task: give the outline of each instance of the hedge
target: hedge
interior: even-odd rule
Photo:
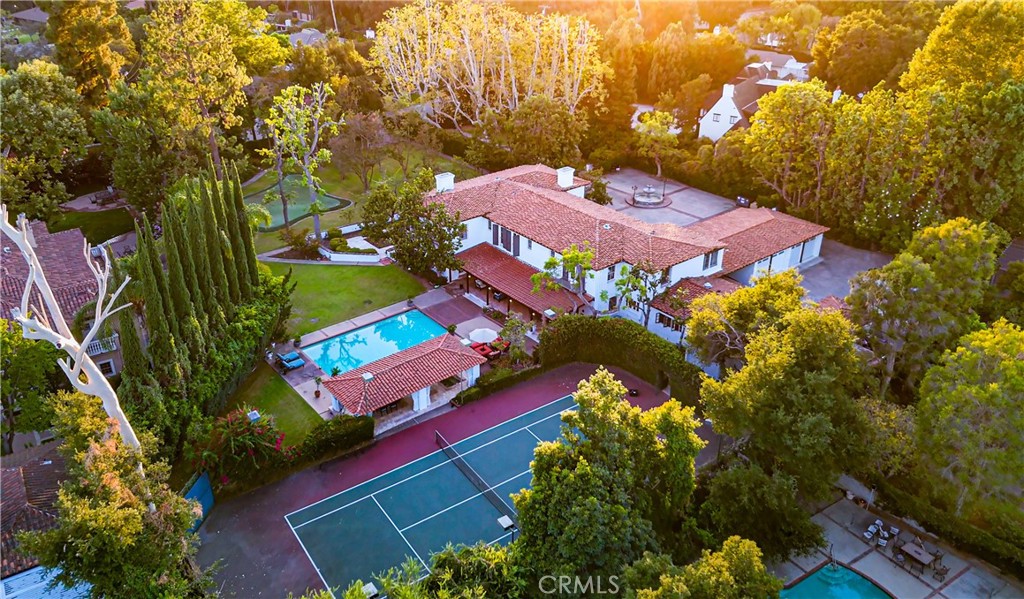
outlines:
[[[376,255],[378,251],[372,248],[355,248],[350,246],[345,238],[341,237],[337,237],[333,238],[330,238],[329,244],[331,251],[338,253],[342,253],[362,255]]]
[[[310,431],[300,445],[300,462],[309,463],[335,457],[361,444],[372,440],[374,436],[374,421],[372,417],[362,416],[339,415],[331,419],[318,424]]]
[[[1024,577],[1024,549],[1006,542],[983,530],[970,524],[951,513],[934,507],[928,502],[913,496],[897,488],[883,479],[877,479],[875,485],[883,500],[883,505],[888,511],[905,516],[919,522],[922,526],[963,551],[970,553],[1019,578]]]
[[[685,405],[698,407],[701,370],[687,361],[682,349],[654,334],[638,323],[627,319],[607,317],[597,318],[578,315],[562,315],[543,329],[535,356],[544,367],[550,369],[570,362],[583,362],[620,367],[661,389],[669,387],[670,395]]]
[[[545,372],[550,369],[543,366],[535,366],[481,383],[478,379],[477,384],[458,393],[451,401],[454,406],[461,406],[479,400],[494,393],[531,379]]]

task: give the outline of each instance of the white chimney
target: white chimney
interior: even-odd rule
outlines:
[[[455,175],[450,172],[445,172],[435,175],[436,189],[437,193],[442,193],[446,191],[450,191],[454,190],[455,182]]]
[[[734,84],[724,84],[722,90],[722,98],[732,98],[734,93]]]
[[[575,168],[568,166],[557,169],[557,183],[560,188],[566,189],[574,186],[574,180]]]

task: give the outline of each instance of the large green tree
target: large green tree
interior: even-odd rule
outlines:
[[[736,536],[732,536],[724,541],[720,550],[716,551],[705,550],[699,559],[692,563],[682,567],[675,566],[667,556],[658,556],[649,553],[626,569],[623,580],[626,598],[661,599],[684,597],[692,599],[726,599],[767,598],[778,597],[783,582],[769,572],[762,561],[762,553],[755,542]]]
[[[523,100],[514,111],[507,114],[491,112],[483,120],[481,131],[466,157],[472,162],[493,168],[500,168],[522,164],[532,164],[539,163],[557,166],[578,164],[581,158],[579,146],[585,132],[586,123],[568,110],[565,105],[545,96],[538,95]]]
[[[0,367],[3,373],[0,377],[0,399],[3,417],[0,433],[0,446],[4,455],[10,454],[14,449],[14,433],[46,430],[50,425],[51,414],[47,404],[47,398],[54,388],[52,376],[56,370],[58,354],[50,343],[25,339],[21,333],[20,325],[0,318]]]
[[[115,83],[123,78],[122,71],[127,64],[137,59],[137,53],[128,26],[119,12],[116,0],[96,0],[88,2],[61,2],[55,1],[40,3],[50,13],[47,22],[46,37],[55,45],[54,60],[68,76],[72,77],[77,83],[77,89],[87,106],[94,108],[107,104],[107,93]]]
[[[63,441],[60,450],[66,460],[69,476],[62,485],[57,504],[58,515],[56,527],[43,532],[21,533],[19,539],[23,548],[47,568],[57,568],[56,581],[67,586],[88,582],[96,595],[113,598],[149,596],[204,597],[209,580],[206,573],[195,564],[196,538],[188,531],[199,514],[199,506],[168,487],[169,469],[166,464],[151,461],[156,441],[146,433],[141,434],[143,451],[134,451],[125,445],[116,431],[116,423],[104,415],[99,399],[79,394],[59,393],[54,404],[56,415],[54,431]],[[145,477],[139,466],[145,464]]]
[[[758,465],[737,462],[714,477],[709,484],[709,495],[701,507],[701,515],[713,533],[722,538],[738,534],[755,542],[768,560],[786,559],[793,553],[805,553],[822,546],[824,541],[821,527],[812,521],[809,514],[800,503],[798,492],[798,481],[794,476],[778,471],[770,474]]]
[[[287,168],[300,170],[302,174],[302,184],[308,191],[310,205],[315,204],[322,189],[321,182],[316,173],[320,165],[330,161],[331,151],[325,147],[329,136],[337,133],[340,122],[329,114],[328,102],[335,92],[328,83],[316,83],[309,89],[299,86],[292,86],[284,90],[276,97],[265,122],[274,131],[274,143],[279,147]],[[314,233],[318,243],[322,239],[319,215],[314,212]]]
[[[211,11],[207,4],[173,0],[166,0],[158,4],[145,28],[146,36],[143,45],[143,55],[146,65],[140,76],[140,85],[150,90],[173,125],[174,136],[169,140],[181,147],[191,138],[205,139],[219,178],[223,175],[221,155],[222,138],[226,129],[239,123],[235,110],[245,102],[243,88],[252,81],[234,54],[234,39],[230,29],[215,19],[217,11]]]
[[[643,113],[639,118],[640,123],[636,130],[636,144],[638,154],[653,160],[657,168],[656,176],[660,178],[664,161],[675,153],[678,143],[677,123],[671,113],[660,111]]]
[[[290,53],[289,48],[281,45],[275,37],[270,34],[271,24],[266,21],[266,11],[258,6],[250,6],[240,0],[208,0],[202,3],[208,20],[224,28],[227,32],[231,50],[238,64],[242,66],[250,77],[266,74],[273,68],[284,64]]]
[[[690,305],[691,316],[687,324],[686,340],[689,347],[695,351],[698,358],[705,364],[718,364],[722,367],[737,368],[744,363],[746,348],[753,334],[778,327],[785,315],[800,308],[805,292],[801,285],[802,278],[794,271],[788,270],[779,273],[762,275],[756,278],[753,286],[741,288],[729,294],[708,294],[694,300]]]
[[[893,10],[883,11],[877,8],[854,11],[844,16],[834,28],[824,28],[819,33],[813,49],[813,75],[821,77],[833,87],[841,88],[845,93],[852,94],[867,92],[883,80],[888,88],[895,88],[915,51],[923,45],[928,35],[935,26],[941,13],[941,8],[934,2],[913,1]]]
[[[916,53],[900,83],[905,89],[922,89],[941,82],[948,88],[955,89],[964,83],[997,84],[1010,80],[1020,81],[1024,76],[1024,3],[1018,1],[980,0],[971,2],[959,2],[943,12],[939,22],[920,51]]]
[[[979,224],[963,219],[955,219],[938,226],[924,228],[915,235],[905,251],[884,267],[858,273],[851,282],[851,318],[860,328],[861,335],[874,354],[873,364],[879,372],[879,397],[885,397],[894,379],[899,380],[901,394],[911,397],[929,364],[944,350],[951,347],[958,337],[977,327],[980,319],[977,313],[995,269],[997,250],[1001,246],[1002,234],[987,223]]]
[[[76,90],[75,80],[61,73],[57,65],[39,60],[21,63],[16,70],[0,73],[0,100],[5,116],[0,134],[0,185],[3,189],[3,199],[13,214],[24,213],[31,218],[46,218],[56,213],[59,205],[69,197],[60,176],[70,162],[85,155],[85,147],[89,140],[86,123],[81,114],[82,99]]]
[[[408,148],[392,140],[379,113],[358,113],[347,116],[344,124],[340,129],[340,134],[330,139],[329,144],[331,162],[342,174],[355,173],[363,185],[363,191],[369,191],[373,182],[374,171],[388,155],[390,150],[403,153],[406,157],[412,154]]]
[[[603,368],[588,380],[581,382],[575,395],[580,410],[564,414],[563,440],[538,446],[532,466],[533,486],[514,497],[523,533],[516,546],[523,565],[539,576],[543,574],[615,575],[649,548],[674,548],[694,486],[694,460],[703,443],[694,432],[697,425],[691,410],[672,400],[645,412],[621,400],[627,389]]]
[[[969,504],[985,497],[1016,493],[1024,467],[1024,438],[1020,435],[1024,420],[1024,330],[1001,319],[988,328],[965,336],[955,350],[947,351],[927,373],[921,385],[921,400],[918,406],[917,428],[922,456],[934,466],[936,472],[951,483],[957,491],[955,506],[958,514]]]
[[[801,496],[816,498],[825,496],[838,475],[854,464],[862,452],[866,424],[856,401],[863,384],[863,364],[855,349],[852,324],[839,311],[822,311],[812,308],[799,308],[782,317],[778,330],[766,329],[753,336],[745,348],[746,366],[720,382],[705,376],[701,391],[701,400],[706,415],[713,420],[716,430],[740,441],[743,453],[770,472],[781,472],[793,477]]]

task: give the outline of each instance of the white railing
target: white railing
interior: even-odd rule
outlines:
[[[92,341],[87,348],[87,353],[89,356],[93,356],[118,350],[118,341],[119,337],[117,333],[115,333],[108,337]]]

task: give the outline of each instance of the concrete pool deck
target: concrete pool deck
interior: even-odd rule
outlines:
[[[274,352],[285,354],[291,351],[298,351],[306,364],[301,368],[283,374],[276,366],[273,356],[267,361],[297,393],[322,417],[326,419],[331,416],[331,403],[329,394],[322,391],[320,397],[316,397],[316,377],[326,377],[330,374],[325,372],[301,350],[311,345],[349,332],[402,313],[417,309],[430,316],[429,309],[453,299],[444,288],[439,288],[426,291],[413,299],[411,307],[407,301],[395,303],[325,327],[302,336],[298,349],[290,345],[275,347]]]
[[[896,565],[889,548],[879,549],[874,542],[867,543],[861,535],[868,525],[880,518],[887,527],[894,524],[902,529],[901,538],[911,540],[915,534],[901,521],[891,517],[879,516],[844,498],[829,505],[814,515],[811,519],[824,528],[826,540],[836,560],[863,575],[898,599],[958,599],[978,597],[1005,599],[1024,597],[1024,588],[1015,581],[997,574],[978,561],[924,535],[926,549],[933,553],[937,548],[944,553],[940,563],[950,569],[942,581],[933,576],[933,570],[925,569],[924,574],[915,575]],[[810,555],[793,557],[786,561],[770,565],[769,569],[789,586],[829,561],[828,548],[816,550]]]

